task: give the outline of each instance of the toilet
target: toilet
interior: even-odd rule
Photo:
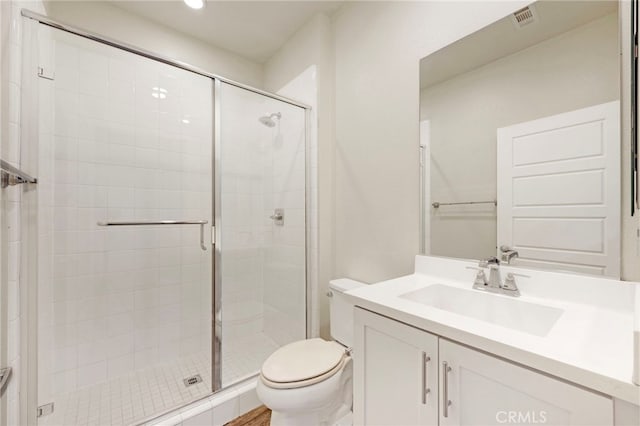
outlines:
[[[353,370],[351,349],[353,344],[353,304],[346,300],[344,293],[365,284],[349,279],[330,280],[330,329],[333,342],[315,338],[293,342],[278,349],[264,362],[257,385],[257,395],[264,405],[272,410],[271,426],[306,426],[313,425],[342,426],[351,425],[352,396],[353,392],[352,379]]]

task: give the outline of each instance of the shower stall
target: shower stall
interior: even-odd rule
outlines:
[[[45,425],[138,424],[255,376],[266,357],[281,345],[307,337],[306,220],[306,107],[296,102],[244,86],[137,49],[59,24],[25,11],[24,87],[25,120],[32,136],[21,154],[37,175],[37,276],[31,281],[37,292],[37,388],[38,424]]]

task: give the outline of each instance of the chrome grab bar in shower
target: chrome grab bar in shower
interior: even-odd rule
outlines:
[[[201,249],[206,251],[207,249],[204,243],[204,226],[209,222],[206,220],[162,220],[158,221],[101,221],[97,222],[97,226],[143,226],[166,225],[200,225],[200,245]]]

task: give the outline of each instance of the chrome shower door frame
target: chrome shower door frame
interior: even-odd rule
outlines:
[[[213,281],[212,304],[212,389],[214,393],[222,389],[222,299],[222,280],[220,264],[222,255],[221,232],[221,154],[220,113],[221,109],[220,93],[221,83],[219,79],[213,79],[213,153],[212,158],[213,172],[212,176],[214,193],[212,198],[213,204],[213,235],[212,248],[213,252],[212,273]]]
[[[300,102],[272,93],[217,75],[180,61],[89,31],[53,19],[23,8],[20,14],[29,21],[38,23],[137,55],[207,77],[212,80],[213,118],[213,143],[212,163],[213,195],[211,239],[212,255],[212,331],[212,386],[211,393],[190,403],[210,398],[212,394],[222,390],[222,365],[221,361],[222,339],[221,311],[222,305],[222,284],[220,263],[222,247],[221,243],[220,162],[220,89],[222,82],[263,96],[299,107],[305,110],[305,182],[304,186],[305,208],[305,284],[305,329],[307,338],[316,333],[312,329],[312,307],[314,303],[309,266],[310,262],[308,257],[310,252],[308,248],[309,238],[309,174],[311,157],[309,153],[310,129],[310,115],[311,107]],[[27,404],[26,412],[34,414],[38,399],[34,396]],[[37,383],[34,374],[26,390],[35,394],[37,390]],[[165,415],[169,412],[158,412],[140,422],[142,424]],[[29,359],[26,371],[37,371],[37,362],[33,359]],[[29,354],[35,355],[38,349],[34,348]],[[33,338],[35,348],[37,338],[34,333]]]
[[[212,249],[214,258],[212,264],[213,287],[212,300],[212,379],[213,394],[226,388],[222,384],[222,346],[223,342],[222,333],[222,277],[221,264],[223,247],[222,242],[222,226],[223,222],[221,210],[222,200],[221,151],[222,147],[221,136],[221,90],[222,84],[229,84],[275,100],[291,104],[304,110],[304,140],[305,150],[304,197],[305,212],[304,217],[304,256],[305,280],[304,284],[305,304],[305,338],[309,338],[314,335],[312,316],[314,299],[311,286],[312,280],[309,266],[311,262],[309,258],[310,251],[308,245],[310,240],[309,215],[311,208],[310,192],[308,186],[311,180],[309,175],[311,156],[309,150],[310,133],[311,107],[274,95],[259,90],[255,90],[215,77],[213,81],[213,169],[213,208]]]

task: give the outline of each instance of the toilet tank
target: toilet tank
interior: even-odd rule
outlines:
[[[366,285],[364,283],[349,279],[337,279],[330,281],[329,286],[330,290],[329,294],[330,316],[330,329],[331,337],[338,342],[347,347],[353,347],[353,334],[354,322],[353,318],[354,314],[353,310],[354,306],[344,295],[345,292]]]

